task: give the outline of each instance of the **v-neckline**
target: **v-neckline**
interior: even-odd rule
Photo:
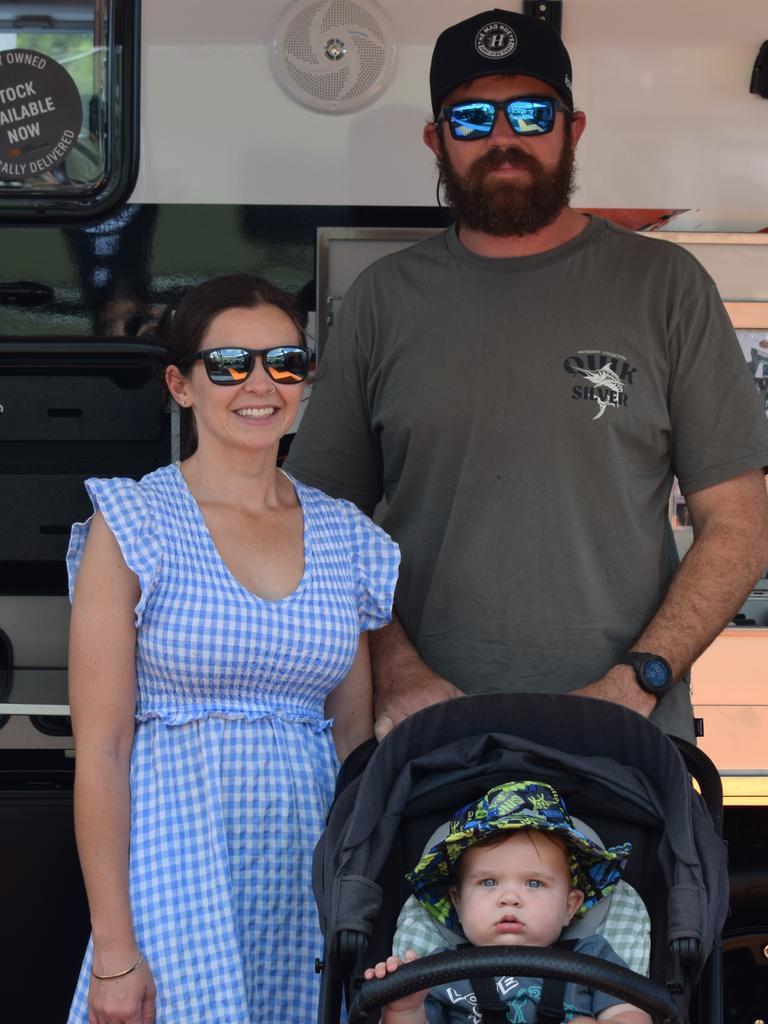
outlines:
[[[309,519],[301,490],[301,484],[282,469],[277,469],[292,485],[302,514],[303,528],[304,567],[302,575],[294,590],[280,598],[272,599],[263,597],[251,590],[242,583],[230,568],[218,550],[202,511],[185,478],[179,462],[175,462],[172,467],[176,472],[181,487],[186,497],[194,508],[198,525],[224,576],[244,594],[257,601],[269,605],[277,605],[296,599],[305,589],[310,574],[312,561]]]

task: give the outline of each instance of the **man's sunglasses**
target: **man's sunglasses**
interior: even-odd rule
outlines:
[[[459,140],[475,140],[487,137],[492,132],[499,112],[504,110],[508,122],[514,133],[520,135],[542,135],[553,131],[557,110],[573,112],[556,97],[518,97],[504,101],[482,100],[470,100],[444,107],[435,122],[447,121],[453,138]]]
[[[282,384],[297,384],[305,380],[309,371],[312,355],[311,349],[299,346],[281,346],[260,350],[238,347],[221,347],[199,351],[188,363],[191,363],[199,359],[203,361],[209,380],[215,385],[232,386],[242,383],[248,378],[254,369],[256,358],[260,356],[265,371],[274,382]]]

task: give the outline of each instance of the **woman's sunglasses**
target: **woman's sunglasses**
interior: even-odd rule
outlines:
[[[503,110],[513,133],[520,135],[542,135],[552,131],[557,111],[562,110],[571,113],[570,109],[557,98],[549,97],[519,97],[504,101],[482,100],[470,100],[444,107],[435,122],[447,121],[453,138],[459,140],[475,140],[487,137],[492,132],[499,112]]]
[[[199,359],[203,361],[209,380],[216,385],[229,386],[240,384],[248,378],[254,369],[256,358],[261,357],[263,367],[268,375],[274,382],[282,384],[297,384],[305,380],[309,372],[312,355],[311,349],[299,346],[281,346],[260,350],[237,347],[221,347],[199,351],[188,363],[191,363]]]

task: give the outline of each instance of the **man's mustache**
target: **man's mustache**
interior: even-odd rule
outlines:
[[[494,170],[506,165],[535,172],[539,170],[541,165],[536,158],[516,147],[508,147],[503,149],[499,148],[494,149],[476,160],[472,169],[475,174]]]

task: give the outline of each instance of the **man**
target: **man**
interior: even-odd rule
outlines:
[[[573,109],[570,59],[557,34],[544,24],[516,13],[493,9],[454,25],[438,37],[429,74],[434,119],[424,130],[457,224],[445,233],[380,261],[363,273],[343,301],[337,338],[328,347],[306,416],[291,452],[288,468],[300,478],[372,511],[383,496],[382,526],[401,544],[403,560],[396,605],[400,621],[382,631],[374,650],[378,736],[422,706],[464,693],[500,690],[571,692],[616,701],[650,717],[669,732],[694,738],[687,669],[728,622],[768,564],[768,505],[762,468],[768,463],[768,426],[732,328],[710,278],[684,249],[637,235],[570,208],[575,148],[586,126],[585,115]],[[675,473],[688,505],[696,539],[679,568],[666,510]]]

